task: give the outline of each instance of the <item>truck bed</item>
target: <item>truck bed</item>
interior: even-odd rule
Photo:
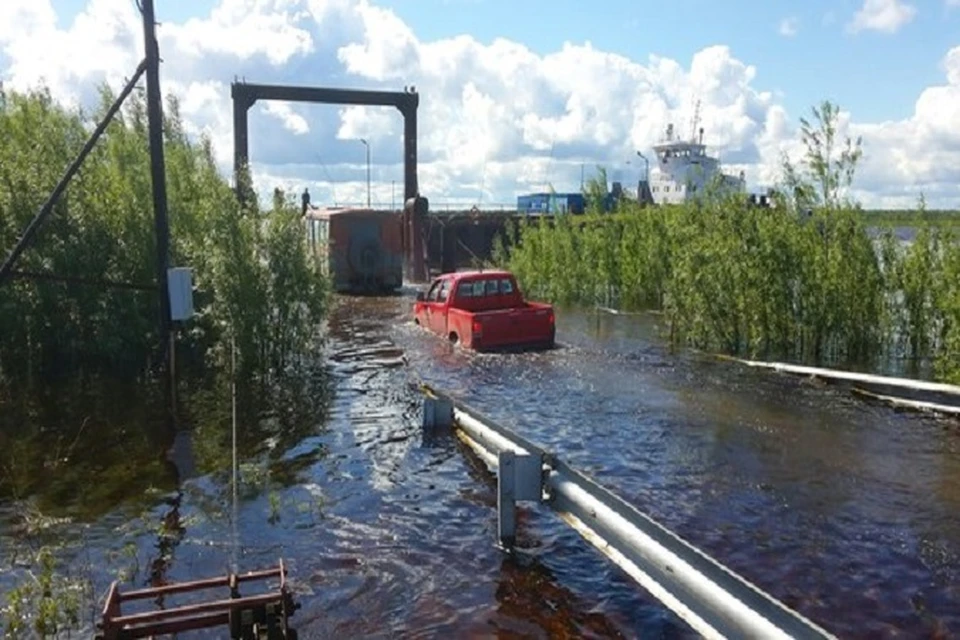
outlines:
[[[451,326],[470,327],[470,346],[475,349],[484,350],[531,345],[553,347],[555,332],[552,309],[549,305],[533,302],[524,302],[509,308],[474,311],[451,308],[449,322]]]

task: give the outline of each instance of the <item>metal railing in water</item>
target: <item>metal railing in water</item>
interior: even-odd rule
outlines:
[[[789,608],[584,475],[567,465],[554,455],[441,392],[424,385],[423,427],[427,430],[450,428],[498,475],[498,535],[502,548],[511,549],[516,538],[516,502],[534,502],[547,505],[576,531],[697,632],[708,638],[834,638],[826,630]]]

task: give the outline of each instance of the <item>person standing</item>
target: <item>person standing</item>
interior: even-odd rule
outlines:
[[[302,215],[305,216],[308,208],[310,207],[310,195],[308,189],[309,188],[305,188],[301,197],[302,203]]]

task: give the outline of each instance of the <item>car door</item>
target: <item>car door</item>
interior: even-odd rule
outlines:
[[[447,333],[447,302],[449,297],[451,286],[451,279],[442,279],[439,284],[436,294],[436,301],[431,303],[432,307],[430,321],[429,325],[432,331],[445,336]]]
[[[423,300],[419,305],[419,311],[417,319],[422,326],[431,329],[431,325],[434,308],[437,298],[441,281],[437,278],[430,286]]]

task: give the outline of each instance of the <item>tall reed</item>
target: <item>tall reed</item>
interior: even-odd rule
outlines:
[[[861,207],[846,196],[861,156],[861,140],[839,139],[836,130],[839,108],[828,102],[813,109],[813,119],[801,119],[801,134],[807,151],[799,166],[784,158],[782,186],[774,193],[775,208],[752,207],[744,195],[725,193],[714,184],[697,200],[678,206],[645,207],[623,200],[614,213],[604,214],[597,205],[605,189],[605,179],[594,180],[585,188],[591,204],[584,216],[559,216],[552,223],[543,220],[520,225],[515,242],[501,244],[494,259],[515,272],[529,295],[565,304],[607,304],[611,299],[626,310],[659,309],[665,313],[671,342],[737,355],[883,368],[890,358],[933,362],[936,377],[960,382],[960,247],[949,227],[925,223],[920,206],[921,228],[912,244],[898,243],[891,227],[881,224],[873,234]]]

